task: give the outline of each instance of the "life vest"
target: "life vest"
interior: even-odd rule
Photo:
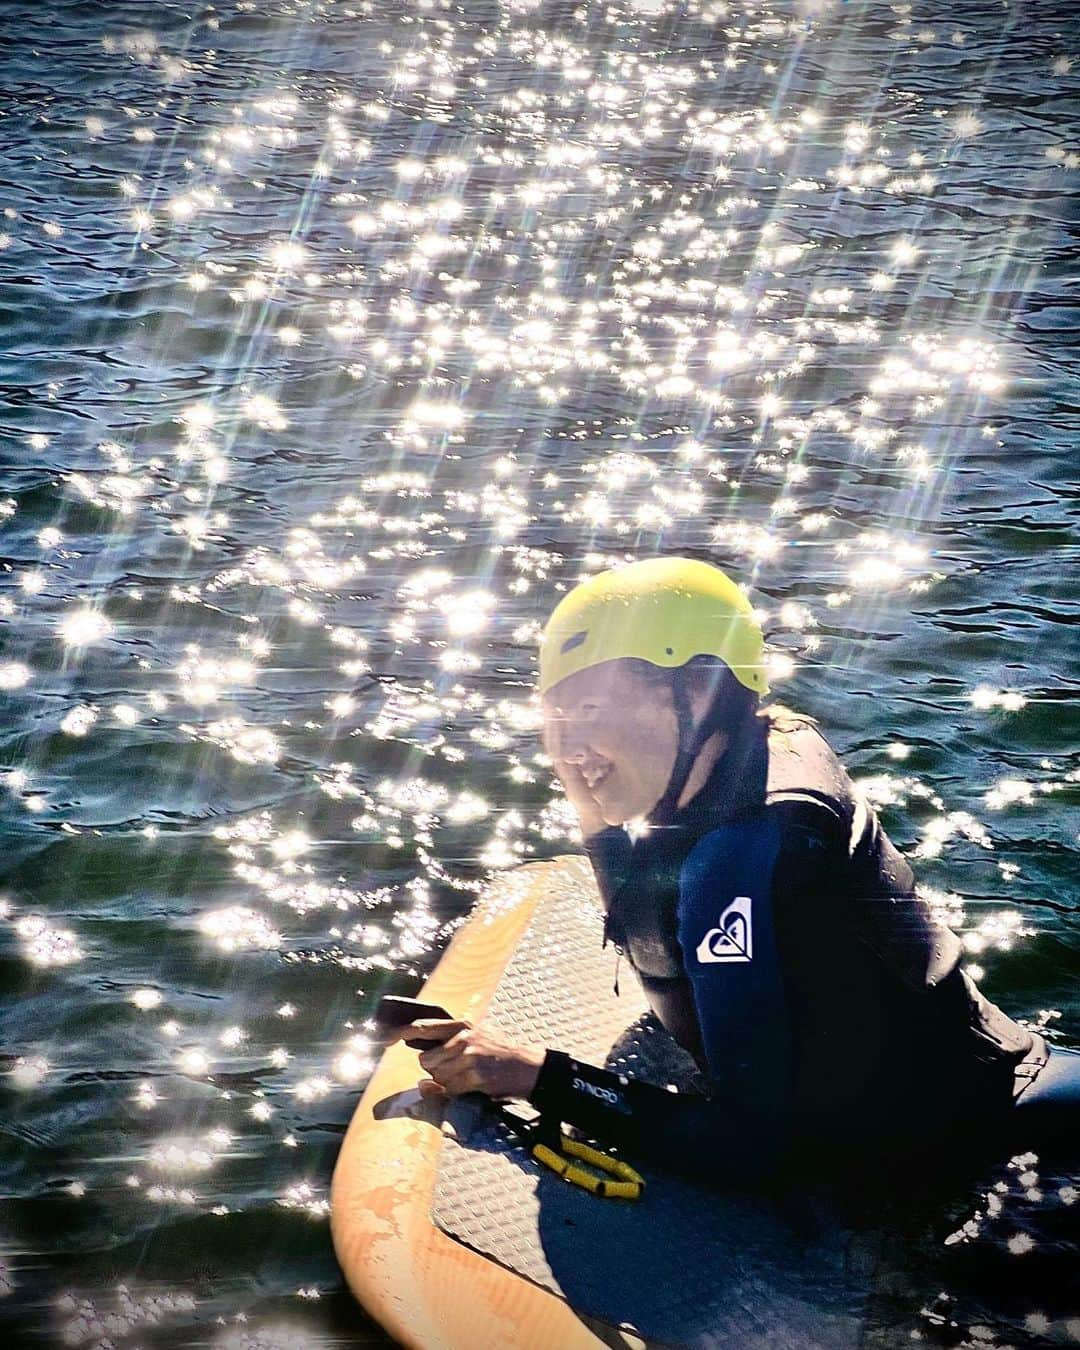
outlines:
[[[847,1121],[860,1136],[870,1121],[885,1129],[935,1128],[959,1094],[1003,1101],[1045,1062],[1046,1045],[986,1000],[960,968],[962,943],[914,892],[914,876],[812,722],[773,708],[736,736],[699,794],[663,828],[621,845],[613,834],[590,851],[607,910],[606,934],[632,964],[657,1019],[703,1065],[702,1035],[676,928],[682,867],[697,844],[714,829],[734,829],[766,813],[777,821],[780,842],[771,877],[774,918],[794,1043],[796,1112],[833,1133]]]

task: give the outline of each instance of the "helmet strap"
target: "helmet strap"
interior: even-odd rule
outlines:
[[[718,705],[715,700],[703,717],[701,723],[695,726],[687,679],[683,667],[678,667],[673,671],[672,692],[678,732],[678,748],[670,780],[662,796],[648,816],[649,824],[656,826],[668,825],[678,808],[678,804],[697,758],[705,743],[719,726]]]

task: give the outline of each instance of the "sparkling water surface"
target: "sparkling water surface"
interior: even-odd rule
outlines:
[[[0,8],[0,301],[5,355],[0,393],[2,976],[0,1323],[14,1345],[303,1347],[383,1342],[343,1290],[328,1238],[328,1180],[345,1125],[376,1055],[367,1020],[382,991],[413,992],[487,875],[576,846],[573,825],[536,740],[535,635],[557,597],[580,577],[619,560],[682,551],[725,565],[753,588],[769,638],[777,695],[818,718],[969,949],[969,964],[990,995],[1061,1045],[1080,1045],[1076,983],[1077,780],[1076,190],[1080,25],[1065,0],[939,3],[449,0],[194,5],[7,0]],[[1075,1179],[1022,1155],[950,1200],[916,1242],[894,1242],[872,1306],[868,1345],[1030,1345],[1080,1342],[1080,1306],[1066,1224],[1079,1198]]]

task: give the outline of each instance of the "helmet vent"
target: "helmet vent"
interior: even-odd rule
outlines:
[[[566,640],[560,648],[560,654],[565,654],[583,645],[587,638],[588,634],[588,630],[581,630]]]

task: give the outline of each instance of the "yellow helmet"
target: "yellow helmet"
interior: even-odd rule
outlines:
[[[598,574],[577,586],[562,599],[549,619],[541,642],[539,690],[541,695],[568,676],[615,658],[637,658],[665,668],[679,668],[698,655],[711,655],[724,663],[743,687],[762,695],[768,692],[763,656],[763,635],[748,598],[722,570],[701,561],[673,557],[649,559]]]

